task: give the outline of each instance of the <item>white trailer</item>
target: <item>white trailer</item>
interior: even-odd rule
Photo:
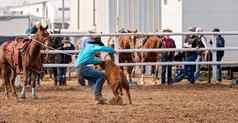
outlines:
[[[0,16],[0,32],[2,35],[7,34],[5,35],[10,34],[24,34],[29,27],[33,25],[32,24],[38,20],[40,20],[40,18],[32,16]],[[0,41],[1,43],[6,40],[10,38],[11,37],[0,37]]]

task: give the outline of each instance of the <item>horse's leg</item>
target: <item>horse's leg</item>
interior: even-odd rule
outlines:
[[[10,84],[12,91],[12,95],[15,96],[16,100],[17,99],[17,95],[15,86],[16,72],[13,70],[11,70],[11,73]]]
[[[143,86],[144,82],[144,75],[146,68],[145,70],[145,66],[141,66],[141,83]],[[141,58],[141,63],[143,63],[144,62],[143,57],[143,52]]]
[[[141,72],[140,71],[141,75],[141,78],[140,82],[143,86],[144,82],[144,78],[145,66],[141,66],[140,68]]]
[[[23,73],[23,85],[21,93],[21,97],[20,95],[21,98],[26,98],[26,88],[28,81],[28,72],[24,66]]]
[[[5,90],[4,95],[7,99],[9,99],[8,88],[7,84],[5,82],[7,80],[4,80],[4,83],[3,85]]]
[[[152,73],[151,71],[153,78],[154,85],[155,84],[157,84],[157,80],[156,82],[157,78],[157,64],[156,66],[152,66],[152,71],[151,69]]]
[[[33,82],[32,80],[32,97],[35,98],[37,97],[36,90],[36,81],[37,73],[36,72],[32,72],[32,76],[33,74],[32,78]]]
[[[9,86],[9,81],[8,74],[8,70],[6,64],[5,66],[4,64],[3,69],[1,69],[1,76],[3,81],[3,85],[5,89],[5,90],[4,94],[7,99],[9,99],[9,88],[8,90]]]
[[[132,82],[132,72],[133,68],[134,67],[130,66],[128,68],[129,81],[131,84]]]
[[[208,64],[208,83],[211,83],[211,75],[212,77],[211,72],[211,65]],[[209,53],[211,52],[208,52],[206,58],[207,60],[205,61],[211,61],[212,54]]]

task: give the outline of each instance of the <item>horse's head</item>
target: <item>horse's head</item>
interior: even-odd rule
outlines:
[[[130,37],[129,35],[130,43],[131,48],[135,48],[137,36],[133,35],[131,35]],[[138,32],[136,28],[136,30],[128,30],[130,29],[126,30],[129,32],[127,33],[137,33]]]
[[[50,36],[48,32],[47,33],[47,29],[42,27],[41,25],[40,27],[38,27],[36,35],[33,37],[34,39],[48,46],[50,40]]]
[[[114,63],[112,59],[109,54],[106,54],[103,58],[103,60],[101,64],[100,65],[101,68],[104,69],[108,66],[107,65],[115,64]]]

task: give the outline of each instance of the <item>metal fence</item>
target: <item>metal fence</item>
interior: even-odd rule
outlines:
[[[215,75],[216,71],[216,65],[219,64],[226,64],[231,65],[238,64],[238,61],[225,61],[217,62],[216,59],[216,51],[237,51],[238,47],[234,47],[216,48],[216,43],[214,39],[213,45],[212,48],[184,48],[186,49],[181,48],[161,49],[120,49],[119,47],[119,43],[117,40],[115,43],[115,49],[117,53],[115,55],[115,63],[120,66],[130,66],[159,65],[174,65],[178,64],[189,65],[197,65],[197,64],[201,65],[208,64],[213,65],[213,75]],[[119,57],[118,53],[127,52],[158,52],[179,51],[205,51],[203,50],[208,50],[212,51],[212,57],[213,61],[209,62],[158,62],[132,63],[119,63]],[[51,36],[56,37],[77,37],[90,36],[94,36],[98,35],[106,37],[110,37],[129,36],[127,35],[134,36],[142,36],[140,37],[147,36],[151,36],[155,35],[160,36],[168,35],[173,36],[197,35],[214,35],[212,36],[219,35],[238,35],[238,34],[237,30],[233,32],[192,32],[172,33],[111,33],[103,34],[105,33],[93,34],[80,34],[82,33],[76,34],[77,33],[69,34],[51,34]],[[44,64],[44,67],[73,67],[76,65],[70,64]],[[53,53],[51,54],[60,53],[78,53],[79,51],[72,50],[68,51],[51,50],[49,51],[43,51],[43,53]],[[29,37],[32,35],[26,35],[17,34],[15,35],[0,35],[0,37],[14,37],[18,36]]]

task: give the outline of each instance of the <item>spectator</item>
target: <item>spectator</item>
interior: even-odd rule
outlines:
[[[93,68],[91,65],[96,64],[100,64],[101,62],[101,60],[95,57],[96,53],[101,51],[108,52],[115,52],[113,49],[108,47],[102,46],[103,44],[102,42],[98,42],[94,39],[97,37],[91,36],[86,44],[84,49],[81,49],[81,51],[77,58],[76,63],[77,70],[80,75],[83,79],[87,79],[94,92],[94,93],[96,104],[104,104],[106,100],[103,98],[102,94],[102,90],[104,82],[106,78],[106,77],[104,73]]]
[[[220,35],[215,35],[215,40],[216,46],[217,48],[221,48],[225,47],[225,42],[224,38]],[[220,83],[222,80],[222,70],[221,65],[217,65],[217,79]],[[224,51],[217,51],[216,55],[217,53],[217,60],[219,63],[222,59],[224,55]],[[214,31],[212,32],[220,32],[220,29],[216,28],[212,30]]]
[[[162,65],[161,81],[161,84],[166,84],[167,81],[167,84],[171,84],[172,82],[172,66],[170,65]],[[162,40],[162,48],[176,48],[176,46],[174,40],[172,38],[171,39],[169,35],[167,35],[163,37]],[[174,56],[174,52],[163,52],[161,55],[161,61],[164,62],[169,62],[173,61]],[[162,31],[164,32],[172,32],[172,30],[168,29],[164,30]]]
[[[59,67],[61,68],[57,68],[57,79],[59,83],[60,87],[62,85],[66,85],[66,79],[67,67]],[[69,54],[64,54],[62,53],[57,55],[57,59],[58,63],[65,64],[69,64],[72,60],[72,56]],[[74,50],[75,48],[71,42],[70,42],[68,38],[64,38],[62,41],[62,43],[60,47],[59,46],[58,50]]]
[[[207,48],[210,47],[209,42],[208,42],[206,37],[203,35],[195,35],[194,38],[195,38],[194,41],[197,41],[197,46],[195,47],[200,48],[205,48],[203,47]],[[196,80],[199,78],[200,74],[200,65],[196,64],[196,70],[194,74],[195,81]],[[202,60],[202,53],[205,51],[198,51],[198,53],[197,57],[196,62],[198,62]],[[196,32],[203,32],[203,29],[199,27],[196,27]]]
[[[195,80],[194,74],[196,69],[196,65],[184,65],[184,68],[183,69],[179,69],[176,73],[175,83],[176,82],[178,82],[185,78],[189,80],[191,84],[194,84]],[[187,41],[187,42],[185,41],[184,47],[187,48],[195,48],[197,47],[197,43],[196,39],[197,39],[195,35],[190,36],[184,39],[188,40]],[[196,61],[198,52],[194,51],[189,51],[185,52],[185,61],[190,62],[194,62]]]

